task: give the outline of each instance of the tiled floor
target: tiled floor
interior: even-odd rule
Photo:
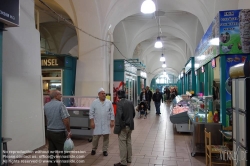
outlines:
[[[169,108],[165,104],[161,104],[161,115],[159,116],[156,115],[154,106],[155,105],[151,104],[152,109],[147,119],[141,119],[135,118],[135,129],[132,133],[132,139],[133,157],[132,162],[129,166],[204,166],[205,160],[205,156],[199,156],[191,157],[190,153],[189,146],[191,135],[187,133],[181,133],[183,134],[176,133],[172,123],[169,120]],[[119,161],[119,151],[118,140],[117,135],[111,133],[110,137],[109,152],[108,150],[109,155],[105,158],[102,154],[101,148],[102,146],[102,139],[100,139],[99,147],[95,156],[90,155],[91,149],[91,144],[86,139],[78,138],[73,138],[75,146],[75,151],[79,150],[86,151],[85,158],[78,159],[79,161],[83,161],[86,163],[70,164],[73,166],[112,166]],[[29,165],[48,165],[46,164],[14,164],[14,166]],[[46,150],[46,147],[43,149]]]

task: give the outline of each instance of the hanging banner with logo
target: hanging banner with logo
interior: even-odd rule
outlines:
[[[226,108],[231,108],[231,98],[232,86],[231,88],[232,83],[229,75],[229,71],[230,67],[231,67],[240,63],[242,63],[246,61],[247,60],[249,60],[249,55],[227,55],[226,58],[226,80],[225,85],[226,101]],[[223,90],[220,91],[223,92]]]
[[[239,10],[221,11],[220,14],[220,54],[233,54],[250,53],[250,10],[248,9],[242,9],[244,10]]]
[[[7,25],[12,27],[19,26],[19,17],[20,7],[19,0],[0,0],[0,22],[1,22]]]

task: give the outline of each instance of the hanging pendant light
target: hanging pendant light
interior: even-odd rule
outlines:
[[[160,59],[161,62],[164,62],[165,60],[165,58],[163,54],[162,55]]]
[[[156,11],[156,7],[154,2],[151,0],[146,0],[142,3],[141,8],[141,12],[145,14],[149,14],[155,12]]]
[[[156,48],[162,48],[163,46],[162,42],[161,41],[160,37],[157,37],[157,40],[154,46]]]
[[[164,69],[163,75],[166,75],[166,71]]]
[[[166,68],[166,66],[165,62],[163,62],[162,67],[165,68]]]

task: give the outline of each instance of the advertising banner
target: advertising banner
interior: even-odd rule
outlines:
[[[220,14],[220,54],[233,54],[250,53],[250,11],[249,9],[245,9],[243,10],[239,10],[221,11]]]
[[[246,61],[247,60],[249,60],[249,55],[227,55],[226,58],[226,80],[225,85],[226,101],[226,108],[231,108],[231,92],[232,88],[231,87],[232,83],[229,75],[229,71],[230,67],[231,67],[240,63],[242,63]],[[221,92],[223,92],[222,90]]]
[[[198,45],[195,51],[195,63],[200,65],[201,66],[209,62],[212,58],[216,57],[219,53],[219,46],[218,48],[219,42],[219,14],[217,14],[204,35]],[[203,58],[199,58],[202,56],[203,56]]]

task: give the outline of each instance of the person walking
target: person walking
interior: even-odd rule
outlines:
[[[95,155],[100,137],[103,136],[103,148],[102,146],[103,154],[104,156],[108,156],[108,151],[109,141],[110,127],[111,129],[114,125],[114,112],[113,107],[111,101],[106,99],[106,94],[104,89],[100,88],[98,91],[98,98],[93,101],[91,105],[89,114],[90,124],[91,128],[94,129],[93,131],[92,148],[91,155]]]
[[[131,163],[132,158],[132,151],[131,138],[132,130],[134,130],[134,123],[135,111],[133,103],[125,98],[125,92],[124,90],[120,90],[119,92],[118,90],[118,96],[120,100],[117,104],[117,111],[115,119],[115,123],[114,134],[118,134],[119,145],[120,155],[120,160],[122,160],[118,163],[114,164],[114,166],[125,166],[128,164],[126,163]]]
[[[141,93],[140,94],[140,101],[147,101],[148,100],[148,96],[145,89],[143,88]]]
[[[150,91],[149,86],[147,86],[146,89],[146,93],[148,97],[147,98],[147,103],[149,112],[151,107],[151,102],[153,94],[151,90]]]
[[[166,94],[166,99],[167,103],[169,103],[170,97],[170,91],[168,87],[166,87],[166,89],[164,93]]]
[[[157,115],[160,115],[161,114],[160,110],[161,100],[163,104],[163,98],[161,93],[160,93],[158,88],[157,88],[155,93],[153,95],[153,100],[155,104],[156,112]]]
[[[46,133],[49,145],[48,152],[49,159],[48,166],[56,166],[58,165],[56,161],[56,151],[60,152],[59,153],[61,166],[69,166],[70,164],[70,157],[68,152],[64,152],[64,143],[66,139],[71,138],[70,123],[69,116],[70,118],[70,116],[65,105],[61,102],[62,95],[60,91],[56,90],[51,90],[50,95],[51,101],[45,104],[44,109],[47,122],[47,129]]]

